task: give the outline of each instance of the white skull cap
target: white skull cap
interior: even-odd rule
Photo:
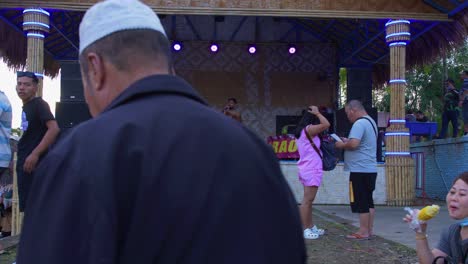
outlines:
[[[79,29],[80,44],[79,45],[79,54],[81,54],[85,48],[97,41],[113,33],[120,31],[136,29],[148,29],[158,31],[166,35],[165,31],[156,13],[148,6],[138,0],[107,0],[98,3],[91,7],[85,14],[80,24]]]

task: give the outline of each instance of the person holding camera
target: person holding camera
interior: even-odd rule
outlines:
[[[242,122],[242,118],[240,113],[237,108],[237,102],[236,98],[229,98],[226,105],[223,109],[223,114],[232,118],[237,121]]]
[[[321,142],[319,134],[326,130],[330,127],[330,123],[320,112],[317,106],[309,106],[307,110],[304,113],[295,131],[296,142],[300,158],[298,162],[299,178],[304,187],[304,194],[302,202],[300,206],[300,214],[303,227],[303,235],[305,239],[317,239],[319,236],[324,234],[324,230],[319,228],[313,224],[312,217],[312,205],[315,198],[323,176],[322,158],[319,156],[323,153],[319,154]],[[317,150],[315,150],[314,145],[315,145]]]

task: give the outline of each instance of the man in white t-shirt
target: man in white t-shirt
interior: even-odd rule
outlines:
[[[345,111],[349,120],[353,124],[348,138],[343,138],[343,141],[336,142],[336,147],[345,150],[344,157],[345,166],[344,167],[345,171],[350,171],[349,186],[350,205],[353,213],[358,213],[360,225],[359,230],[355,233],[348,235],[347,238],[356,240],[369,239],[373,234],[373,224],[375,212],[372,194],[375,189],[375,185],[377,173],[376,151],[377,143],[377,126],[375,122],[367,113],[360,101],[352,100],[345,105]]]

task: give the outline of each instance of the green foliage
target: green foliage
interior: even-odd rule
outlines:
[[[11,134],[18,137],[18,138],[22,136],[22,132],[24,132],[20,129],[22,128],[12,128],[11,130]]]
[[[443,96],[445,88],[445,68],[447,73],[447,77],[454,80],[457,88],[461,87],[462,81],[459,74],[461,71],[468,68],[468,40],[464,46],[456,50],[451,50],[447,56],[445,65],[442,57],[433,63],[428,65],[420,66],[408,71],[406,75],[407,83],[407,88],[405,92],[405,96],[406,110],[412,110],[414,111],[421,110],[428,116],[430,120],[437,121],[441,120],[443,105]],[[385,86],[384,89],[374,91],[373,96],[374,106],[380,111],[390,111],[390,92],[388,86]]]
[[[347,92],[346,94],[347,88],[347,72],[346,68],[340,68],[339,71],[339,90],[338,107],[339,109],[343,108],[346,103],[347,97]]]
[[[390,110],[390,88],[386,85],[385,84],[383,89],[375,90],[373,90],[373,97],[374,107],[376,107],[379,112],[389,112]]]

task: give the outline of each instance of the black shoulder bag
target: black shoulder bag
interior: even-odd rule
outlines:
[[[320,148],[323,154],[323,156],[317,147],[314,143],[307,131],[304,127],[304,132],[312,146],[322,160],[322,166],[323,171],[329,171],[333,170],[338,162],[338,159],[335,154],[336,153],[335,146],[334,142],[328,141],[329,140],[324,140],[320,136],[321,144]]]

